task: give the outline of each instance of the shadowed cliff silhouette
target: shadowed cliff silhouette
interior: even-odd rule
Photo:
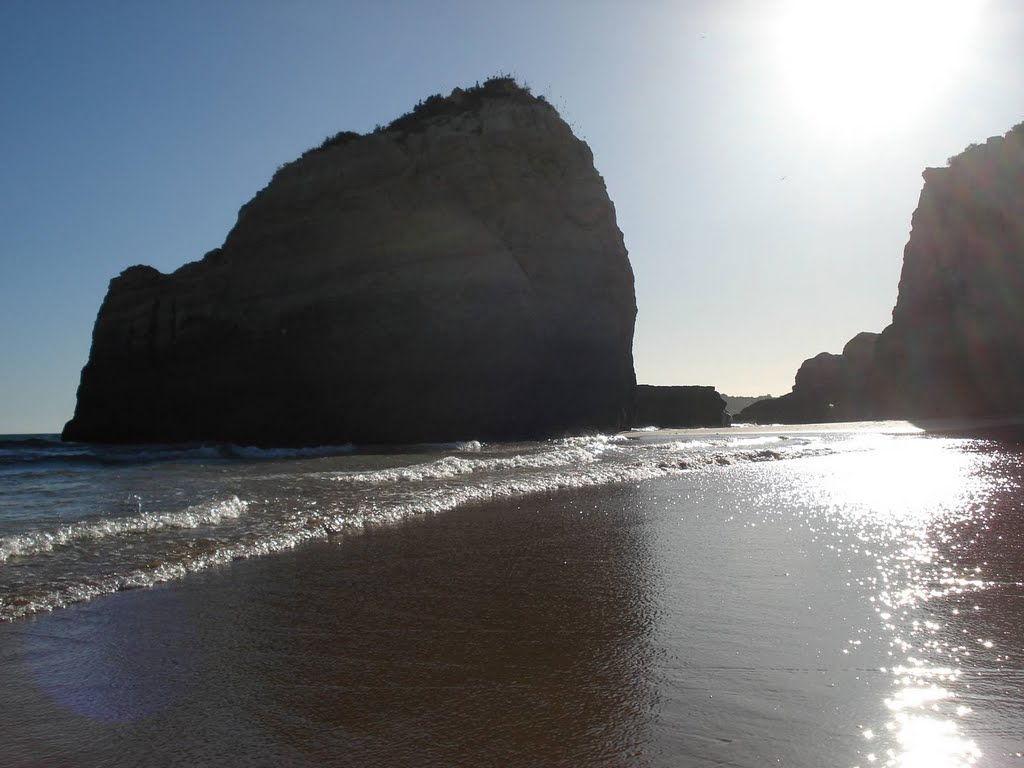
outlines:
[[[993,137],[949,159],[948,167],[924,170],[924,186],[912,222],[892,323],[879,334],[861,333],[849,342],[841,355],[820,354],[801,365],[791,394],[751,405],[737,416],[742,421],[791,423],[883,418],[924,419],[944,417],[988,417],[1024,414],[1024,126],[1022,122],[1001,137]]]
[[[343,131],[284,167],[243,209],[222,247],[166,276],[151,267],[133,266],[112,281],[95,324],[91,354],[82,374],[75,414],[63,432],[64,439],[115,442],[213,440],[263,445],[407,442],[534,437],[628,427],[635,387],[631,348],[636,310],[632,271],[611,202],[588,147],[575,136],[553,107],[503,76],[471,88],[429,98],[408,114],[367,136]]]

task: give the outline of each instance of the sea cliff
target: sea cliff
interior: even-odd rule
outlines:
[[[530,437],[628,427],[635,386],[631,349],[636,308],[632,271],[612,204],[588,146],[577,138],[552,106],[507,78],[495,78],[480,86],[429,98],[403,117],[367,136],[343,131],[277,171],[268,185],[243,207],[223,246],[167,275],[147,266],[130,267],[112,281],[97,317],[89,359],[82,373],[76,410],[63,432],[64,439],[112,442],[215,440],[264,445],[407,442]]]
[[[839,355],[823,353],[802,363],[791,394],[752,405],[736,417],[742,421],[794,423],[881,418],[986,417],[1024,413],[1024,122],[1003,135],[972,146],[950,160],[947,167],[926,169],[918,207],[913,214],[911,235],[905,249],[898,296],[891,324],[879,334],[858,334]]]

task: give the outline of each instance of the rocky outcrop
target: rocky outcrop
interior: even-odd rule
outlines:
[[[871,410],[869,383],[873,374],[873,356],[878,334],[862,332],[847,343],[841,354],[820,353],[814,357],[804,361],[798,370],[792,392],[777,398],[762,400],[747,407],[735,417],[735,422],[770,423],[815,423],[854,420],[868,418]]]
[[[278,170],[269,184],[242,208],[222,247],[166,276],[149,267],[131,267],[112,281],[96,322],[89,361],[83,370],[75,416],[64,429],[64,439],[119,442],[213,440],[266,445],[516,438],[626,427],[635,388],[631,349],[636,309],[632,273],[612,204],[586,144],[576,138],[552,106],[503,77],[477,87],[434,97],[372,135],[341,133]]]
[[[725,400],[712,386],[663,386],[637,385],[636,412],[633,422],[636,427],[655,426],[666,428],[715,427],[729,425]]]
[[[756,404],[740,413],[736,420],[763,422],[808,422],[880,418],[976,417],[1021,414],[1024,409],[1024,122],[1005,135],[971,147],[949,161],[948,167],[927,169],[904,258],[898,298],[891,324],[879,334],[858,334],[839,356],[823,353],[802,365],[791,394]]]

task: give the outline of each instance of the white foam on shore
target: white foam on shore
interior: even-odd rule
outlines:
[[[525,470],[557,466],[575,466],[592,463],[602,454],[627,441],[619,436],[596,435],[561,439],[552,441],[541,451],[486,458],[468,458],[449,456],[429,462],[401,467],[370,471],[337,473],[332,478],[338,482],[348,484],[387,485],[399,482],[416,482],[449,478],[476,473]],[[479,452],[482,446],[474,441],[469,448],[459,449]]]
[[[734,464],[821,455],[833,452],[822,445],[785,445],[751,449],[697,450],[687,441],[640,443],[614,437],[601,436],[552,441],[533,454],[527,451],[506,456],[471,458],[453,455],[412,467],[343,474],[309,473],[310,482],[319,481],[321,493],[336,480],[346,488],[338,493],[280,501],[296,508],[292,513],[270,505],[259,514],[242,517],[250,505],[235,497],[210,505],[201,505],[179,512],[91,521],[0,539],[0,562],[16,555],[39,555],[82,539],[115,544],[118,536],[141,532],[214,526],[236,520],[240,523],[219,528],[216,538],[185,540],[174,537],[140,567],[25,585],[0,603],[0,620],[11,620],[42,611],[49,611],[118,591],[150,586],[230,562],[287,550],[305,542],[421,516],[446,512],[467,505],[601,486],[639,482]]]
[[[416,515],[441,513],[469,504],[606,485],[639,482],[695,470],[738,464],[831,454],[832,450],[818,446],[800,446],[788,451],[765,449],[695,453],[679,453],[678,444],[672,444],[653,456],[637,456],[632,452],[623,453],[610,461],[598,461],[593,454],[583,453],[590,460],[574,463],[551,458],[547,465],[534,456],[529,463],[517,464],[518,456],[488,465],[493,470],[530,468],[538,471],[503,477],[499,474],[474,485],[451,479],[456,476],[437,475],[450,482],[417,490],[414,496],[391,498],[368,498],[340,514],[317,513],[306,518],[305,525],[312,528],[322,527],[330,533],[348,528],[395,522]],[[405,479],[400,473],[389,477],[400,480]],[[425,479],[425,475],[417,474],[416,479]],[[559,452],[559,459],[567,455]]]
[[[436,443],[426,443],[416,444],[418,447],[439,450],[452,450],[462,452],[479,452],[482,448],[482,443],[477,440],[469,440],[467,441],[459,441]]]
[[[208,552],[157,564],[150,568],[139,568],[118,574],[109,574],[77,581],[46,584],[0,607],[0,620],[10,621],[36,613],[50,611],[116,592],[149,587],[182,578],[189,574],[242,559],[287,550],[307,540],[324,537],[321,532],[310,529],[285,533],[258,541],[244,542],[216,548]]]
[[[514,470],[526,470],[562,466],[577,466],[594,462],[608,447],[610,443],[606,441],[593,441],[584,444],[572,445],[559,444],[549,450],[537,453],[525,453],[489,458],[468,458],[449,456],[433,461],[415,465],[371,471],[338,473],[332,478],[338,482],[353,485],[388,485],[400,482],[418,482],[451,478],[476,473],[499,472]]]
[[[48,530],[39,530],[0,538],[0,564],[15,556],[30,556],[52,551],[56,548],[80,540],[94,540],[165,529],[186,529],[217,525],[229,520],[237,519],[246,511],[248,504],[235,496],[228,499],[207,504],[193,506],[182,511],[152,514],[144,512],[137,516],[78,522]]]

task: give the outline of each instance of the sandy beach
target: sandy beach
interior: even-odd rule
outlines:
[[[476,504],[197,573],[173,584],[126,592],[0,626],[0,660],[6,676],[0,695],[0,761],[5,765],[675,766],[970,765],[981,755],[997,766],[1024,748],[1021,635],[1021,527],[1016,514],[1020,464],[1010,457],[907,434],[882,451],[731,466],[636,484],[548,493],[506,502]],[[966,496],[942,500],[935,473],[967,473]],[[886,486],[894,450],[902,461],[900,491]]]

